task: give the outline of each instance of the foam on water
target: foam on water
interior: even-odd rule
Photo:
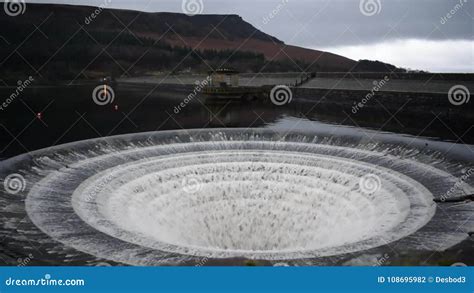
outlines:
[[[257,129],[171,131],[122,136],[86,141],[43,150],[7,161],[2,166],[2,172],[21,169],[28,182],[25,210],[30,221],[51,239],[82,252],[105,259],[131,264],[175,264],[195,257],[218,258],[240,258],[279,260],[319,258],[358,252],[415,237],[420,243],[410,242],[411,248],[432,247],[415,236],[425,232],[438,214],[433,198],[442,195],[458,182],[454,197],[473,192],[472,186],[457,179],[471,163],[441,158],[439,153],[398,145],[361,143],[352,138],[302,133],[284,134],[276,131]],[[451,233],[448,240],[438,240],[438,249],[445,249],[463,240],[462,236]],[[461,222],[466,215],[456,214]]]

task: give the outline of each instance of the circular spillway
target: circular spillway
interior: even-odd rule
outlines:
[[[427,178],[447,187],[457,180],[451,173],[416,159],[420,151],[397,150],[393,153],[387,152],[387,145],[357,145],[349,138],[329,140],[323,136],[297,134],[283,135],[267,130],[236,130],[166,132],[107,138],[76,143],[41,151],[31,156],[12,160],[10,165],[29,169],[26,180],[30,183],[25,201],[25,210],[31,222],[49,237],[64,245],[98,257],[130,264],[153,264],[181,257],[240,258],[282,260],[332,256],[362,251],[389,244],[414,234],[430,222],[437,210],[433,199],[440,186],[429,186]],[[471,190],[466,183],[463,189]]]
[[[434,212],[434,206],[430,192],[409,178],[401,174],[349,159],[318,155],[315,148],[313,153],[287,151],[299,145],[284,143],[247,143],[246,148],[259,150],[237,150],[236,145],[242,146],[242,142],[232,142],[221,145],[231,149],[223,151],[217,150],[208,151],[216,144],[199,143],[185,147],[200,148],[200,152],[190,152],[147,158],[106,170],[83,182],[73,194],[73,206],[76,212],[84,221],[100,231],[121,239],[158,249],[209,257],[238,257],[286,258],[309,253],[331,254],[347,245],[359,244],[358,249],[368,248],[386,241],[400,238],[418,229],[430,219]],[[375,178],[373,190],[366,190],[359,184],[368,173]],[[411,226],[401,228],[408,222]]]

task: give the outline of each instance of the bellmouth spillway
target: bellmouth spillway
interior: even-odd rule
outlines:
[[[348,136],[309,132],[287,132],[265,129],[215,129],[167,131],[117,136],[78,142],[41,150],[0,162],[0,179],[16,173],[24,179],[25,187],[17,195],[3,191],[0,203],[5,213],[2,233],[10,241],[27,238],[29,244],[23,248],[32,251],[39,247],[67,263],[88,255],[97,260],[136,265],[177,265],[198,258],[220,259],[233,258],[258,259],[274,262],[297,260],[327,259],[348,254],[360,253],[388,245],[395,245],[400,249],[443,251],[469,237],[465,229],[472,229],[471,211],[460,205],[451,205],[449,215],[435,203],[434,199],[455,199],[473,193],[472,177],[464,175],[472,169],[472,161],[455,158],[428,147],[381,141],[374,143]]]

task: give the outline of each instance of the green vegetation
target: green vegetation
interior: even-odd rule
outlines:
[[[163,42],[157,42],[149,38],[136,37],[129,33],[118,34],[113,32],[88,32],[80,31],[72,39],[68,33],[60,32],[53,34],[49,34],[49,39],[45,39],[43,35],[37,34],[28,42],[33,42],[37,45],[33,47],[27,46],[20,47],[19,54],[12,54],[2,66],[1,73],[6,79],[17,80],[25,75],[37,75],[35,70],[39,71],[43,79],[52,80],[60,80],[93,78],[103,75],[124,76],[143,75],[148,72],[165,71],[178,72],[182,71],[207,72],[213,68],[228,67],[234,68],[242,72],[272,72],[299,71],[298,66],[291,62],[268,62],[262,54],[230,50],[206,50],[200,51],[184,47],[173,47]],[[0,56],[7,56],[11,54],[9,48],[19,46],[22,41],[13,31],[7,31],[8,35],[6,38],[14,42],[7,47],[0,47]],[[305,64],[297,64],[304,68]]]

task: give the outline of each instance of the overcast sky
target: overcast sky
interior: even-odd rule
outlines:
[[[203,14],[238,14],[259,29],[280,39],[288,44],[335,52],[354,59],[376,59],[399,66],[432,71],[441,71],[474,72],[474,0],[241,0],[237,1],[217,0],[41,0],[28,0],[32,3],[64,3],[99,6],[108,2],[107,7],[130,9],[154,12],[183,12],[183,1],[198,2]]]

